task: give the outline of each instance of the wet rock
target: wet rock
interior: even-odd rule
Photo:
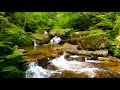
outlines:
[[[104,70],[100,70],[102,71],[97,71],[95,77],[93,78],[117,78],[115,74],[111,72]]]
[[[52,75],[51,74],[50,78],[61,78],[61,74],[57,73]]]
[[[81,56],[75,55],[73,55],[67,54],[65,57],[66,60],[71,61],[76,60],[77,61],[84,62],[85,60],[85,58],[90,59],[90,56],[80,55]]]
[[[61,75],[61,78],[90,78],[88,77],[90,76],[85,73],[76,73],[72,71],[65,70]]]
[[[98,60],[101,61],[109,60],[109,58],[107,57],[98,57]]]
[[[41,67],[46,67],[48,63],[49,59],[46,57],[43,58],[39,60],[36,61],[38,61],[38,65],[43,66]]]
[[[65,43],[60,47],[63,49],[67,50],[68,49],[73,50],[77,50],[77,46],[79,45],[73,45],[69,43]]]
[[[81,57],[77,58],[79,57],[74,58],[70,56],[65,56],[65,59],[69,61],[74,61],[72,60],[80,61],[84,61],[84,57]]]
[[[52,70],[58,70],[59,68],[53,65],[52,66],[49,62],[49,64],[47,64],[46,68]]]
[[[107,56],[108,54],[108,50],[99,50],[93,51],[83,50],[79,50],[67,49],[67,51],[66,52],[71,54],[74,55],[91,55],[96,57],[97,55],[100,56]]]

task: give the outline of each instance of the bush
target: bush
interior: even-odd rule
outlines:
[[[87,30],[89,28],[91,24],[91,20],[87,14],[83,12],[84,13],[80,13],[73,15],[74,16],[70,19],[69,24],[70,22],[70,27],[74,29],[79,29],[81,31]]]
[[[24,76],[24,72],[23,72],[15,67],[16,66],[11,66],[3,68],[1,72],[0,73],[0,77],[5,78],[24,78],[25,74]]]
[[[13,53],[13,49],[8,45],[6,45],[2,42],[0,42],[0,56],[8,55],[12,53]]]

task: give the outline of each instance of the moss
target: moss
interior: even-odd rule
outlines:
[[[6,56],[5,59],[6,64],[11,65],[15,65],[21,62],[23,62],[23,55],[22,57],[23,53],[21,53],[25,51],[22,49],[15,49],[13,54],[9,55]]]
[[[1,72],[0,71],[0,76],[3,78],[24,78],[24,72],[23,72],[15,67],[16,66],[11,66],[3,68]]]

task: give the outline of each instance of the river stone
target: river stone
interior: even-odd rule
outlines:
[[[76,48],[80,49],[84,49],[93,50],[97,50],[107,48],[109,44],[108,39],[108,37],[104,34],[96,34],[98,35],[94,35],[84,36],[80,38],[79,38],[78,42],[79,40],[79,46]]]
[[[63,71],[62,75],[61,73],[61,78],[90,78],[89,75],[83,72],[81,73],[76,73],[72,71],[64,70],[66,71]]]
[[[50,37],[46,34],[40,34],[42,35],[37,35],[33,37],[39,45],[46,44],[48,44],[50,40]]]
[[[83,50],[79,50],[67,49],[67,51],[66,52],[72,55],[90,55],[97,56],[95,55],[102,56],[107,56],[108,54],[108,50],[97,50],[93,51]]]
[[[52,37],[53,36],[66,37],[69,35],[70,29],[53,29],[52,30],[51,29],[49,33]]]
[[[95,50],[104,49],[102,48],[107,48],[109,44],[108,38],[106,34],[104,33],[98,32],[100,33],[90,33],[90,31],[84,31],[82,32],[76,32],[70,35],[68,39],[68,42],[75,45],[80,45],[76,48],[80,49]]]

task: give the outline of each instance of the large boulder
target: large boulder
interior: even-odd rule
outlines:
[[[48,44],[50,40],[50,38],[48,34],[42,34],[38,35],[40,34],[35,34],[33,37],[39,45],[46,44]]]
[[[72,44],[79,45],[78,48],[78,49],[82,49],[95,50],[100,49],[107,48],[109,44],[108,37],[102,30],[92,30],[90,31],[86,31],[76,32],[70,35],[68,39],[68,42]]]
[[[79,44],[78,49],[82,49],[95,50],[107,48],[109,44],[108,38],[106,34],[97,34],[95,35],[84,36],[79,39],[80,44],[79,42]]]
[[[50,30],[49,34],[52,36],[67,37],[68,36],[71,30],[69,29],[54,29]]]

